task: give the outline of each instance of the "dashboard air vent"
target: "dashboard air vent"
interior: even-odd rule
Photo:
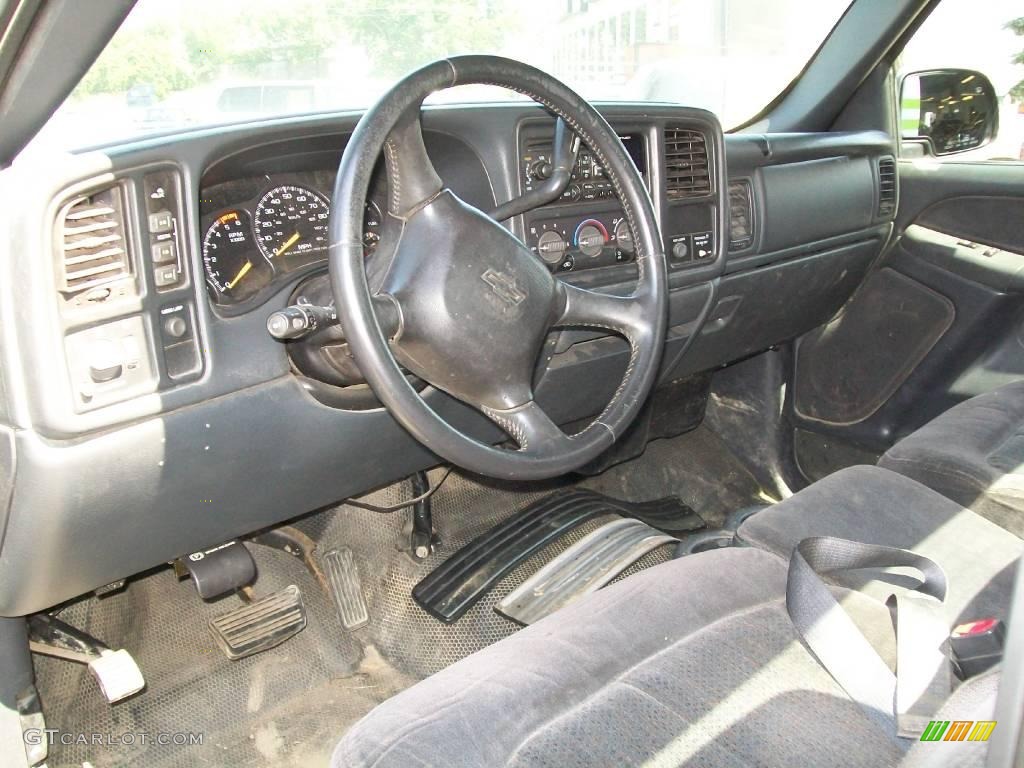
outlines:
[[[129,262],[126,242],[122,196],[120,187],[116,185],[76,199],[64,209],[61,221],[61,289],[66,292],[75,292],[113,281],[129,273]]]
[[[676,201],[694,197],[706,196],[712,192],[708,152],[705,137],[700,131],[669,127],[665,131],[666,181],[666,193],[669,201]]]
[[[879,160],[878,168],[879,182],[878,217],[889,217],[893,215],[896,209],[897,197],[897,185],[896,164],[894,158],[888,157]]]
[[[753,241],[754,231],[750,181],[741,180],[729,183],[729,202],[730,230],[729,251],[740,251],[750,246]]]

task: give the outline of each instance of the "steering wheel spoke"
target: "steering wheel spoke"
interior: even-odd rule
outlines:
[[[543,457],[557,455],[565,450],[571,439],[561,429],[533,399],[523,405],[505,410],[483,408],[482,412],[512,438],[519,447],[519,453],[529,456]]]
[[[388,209],[390,214],[401,219],[407,218],[442,190],[443,183],[426,150],[420,116],[420,104],[416,103],[404,112],[384,142],[384,157],[388,175]]]
[[[552,327],[571,327],[576,326],[612,330],[624,336],[633,343],[638,342],[650,333],[651,323],[645,303],[632,296],[626,297],[594,292],[559,280],[555,297],[562,302],[560,312],[556,320],[552,323]]]

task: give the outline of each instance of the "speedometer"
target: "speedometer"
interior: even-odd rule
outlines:
[[[280,269],[287,271],[319,259],[328,246],[329,203],[326,198],[310,189],[295,185],[282,185],[269,190],[260,198],[255,211],[254,219],[257,244],[269,262],[279,264]]]

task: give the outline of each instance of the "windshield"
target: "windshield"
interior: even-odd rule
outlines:
[[[843,13],[849,0],[584,0],[170,0],[139,0],[123,26],[34,143],[67,148],[87,146],[191,127],[321,111],[365,108],[404,73],[438,58],[463,53],[493,53],[523,60],[557,76],[590,100],[670,102],[711,109],[727,128],[753,117],[797,75]],[[501,101],[521,97],[494,87],[465,86],[434,95],[433,102]]]

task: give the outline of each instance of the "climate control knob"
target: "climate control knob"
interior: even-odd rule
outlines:
[[[544,262],[550,264],[558,264],[562,261],[567,245],[563,237],[556,231],[549,230],[542,233],[539,238],[537,244],[537,249],[538,253]]]
[[[614,231],[614,236],[618,249],[625,254],[633,254],[635,246],[631,230],[626,220],[622,219],[617,224]]]
[[[592,224],[585,224],[578,229],[576,240],[578,248],[584,255],[594,258],[601,254],[607,238],[604,232],[596,226]]]

